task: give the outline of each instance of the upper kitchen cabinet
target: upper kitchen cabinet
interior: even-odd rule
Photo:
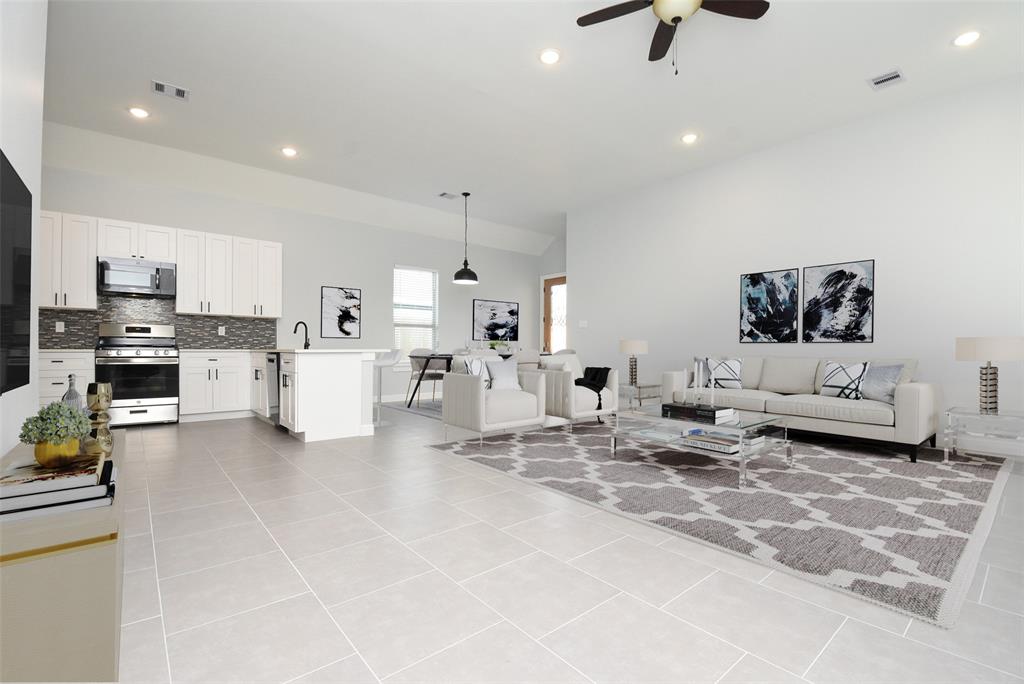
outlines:
[[[177,229],[167,227],[101,218],[98,222],[98,257],[107,257],[140,259],[172,263],[176,262],[177,240]]]
[[[206,313],[217,315],[232,315],[233,257],[233,240],[231,236],[208,233],[205,236],[205,281]]]
[[[97,218],[43,211],[40,215],[40,254],[36,283],[40,293],[39,300],[40,306],[49,307],[87,309],[97,309]]]
[[[232,313],[232,252],[232,240],[230,236],[178,229],[177,233],[176,306],[177,313],[228,315]]]
[[[282,247],[280,243],[235,237],[233,247],[233,315],[269,318],[276,318],[281,316],[281,293]]]

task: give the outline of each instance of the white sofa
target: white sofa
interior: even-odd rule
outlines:
[[[713,402],[719,406],[786,416],[788,429],[839,435],[893,443],[909,449],[911,460],[916,461],[917,447],[927,440],[934,444],[941,401],[940,388],[934,384],[912,381],[917,363],[911,359],[893,359],[889,360],[785,357],[742,357],[741,389],[715,389]],[[865,399],[855,400],[820,395],[826,364],[830,361],[867,361],[880,365],[903,364],[903,370],[896,387],[893,404]],[[662,398],[664,402],[694,401],[691,370],[667,372],[663,375]],[[701,389],[701,399],[706,402],[710,396],[710,388]]]
[[[598,409],[598,394],[591,389],[575,385],[575,380],[583,376],[583,368],[576,354],[556,354],[540,358],[541,371],[546,377],[546,410],[548,415],[567,420],[571,432],[573,422],[593,418],[615,414],[618,410],[619,393],[618,388],[618,371],[613,369],[609,372],[605,386],[600,393],[601,409]]]
[[[484,377],[461,372],[452,372],[444,374],[443,389],[442,420],[445,426],[455,426],[478,433],[481,441],[484,434],[542,425],[545,420],[546,392],[546,378],[540,371],[521,371],[517,374],[522,390],[500,389],[487,389]]]

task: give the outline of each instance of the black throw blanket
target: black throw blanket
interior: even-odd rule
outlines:
[[[597,393],[597,410],[602,410],[602,401],[601,390],[605,388],[609,374],[612,369],[605,367],[587,367],[584,371],[583,377],[575,380],[575,385],[588,388]]]

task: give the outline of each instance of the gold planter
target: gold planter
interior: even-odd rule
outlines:
[[[83,445],[83,451],[87,454],[95,456],[108,455],[112,452],[113,438],[108,425],[110,418],[106,410],[110,407],[112,400],[112,388],[110,383],[90,383],[87,388],[87,405],[91,412],[90,417],[92,428],[89,436],[85,438]]]
[[[61,444],[55,444],[48,442],[40,442],[35,445],[34,454],[36,461],[45,468],[61,468],[71,463],[78,455],[80,443],[79,439],[75,438]]]

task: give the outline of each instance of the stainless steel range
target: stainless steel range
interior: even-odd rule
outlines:
[[[112,386],[113,401],[109,412],[112,426],[154,423],[173,423],[178,421],[179,385],[179,353],[176,345],[174,325],[116,324],[104,323],[99,325],[99,338],[95,354],[95,377],[97,382],[109,382]]]

